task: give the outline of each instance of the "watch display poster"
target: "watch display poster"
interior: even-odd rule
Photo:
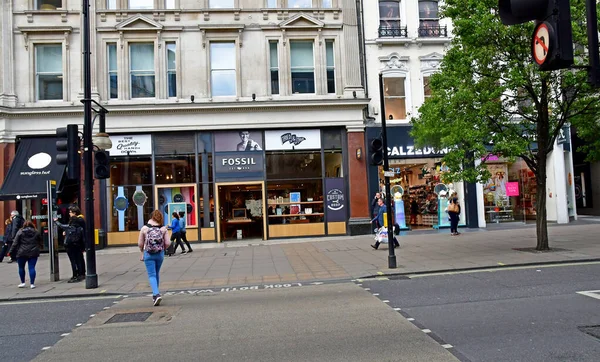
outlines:
[[[169,205],[172,203],[185,205],[184,210],[179,210],[185,212],[186,216],[186,227],[193,227],[197,226],[195,197],[194,192],[194,186],[180,186],[178,187],[157,187],[158,205],[158,209],[162,211],[164,219],[165,225],[169,224],[172,217],[172,211],[169,210]]]

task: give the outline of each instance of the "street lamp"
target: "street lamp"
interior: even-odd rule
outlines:
[[[383,145],[383,162],[385,186],[385,200],[387,213],[388,241],[389,250],[388,261],[388,268],[392,269],[397,268],[396,258],[394,250],[393,233],[393,225],[392,210],[390,184],[389,167],[388,152],[387,133],[385,104],[384,93],[383,78],[382,73],[379,73],[379,84],[381,115],[381,121],[382,135],[381,137]]]

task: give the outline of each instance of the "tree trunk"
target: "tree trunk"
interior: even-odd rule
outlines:
[[[544,151],[543,159],[538,159],[538,165],[536,179],[536,231],[537,241],[536,250],[542,251],[545,250],[549,250],[549,245],[547,225],[546,195],[546,156]]]

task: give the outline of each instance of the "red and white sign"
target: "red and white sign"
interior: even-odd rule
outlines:
[[[553,32],[550,25],[544,22],[537,25],[534,31],[533,38],[532,47],[532,51],[533,57],[535,61],[538,65],[543,65],[548,57],[551,51],[551,36],[553,36]]]

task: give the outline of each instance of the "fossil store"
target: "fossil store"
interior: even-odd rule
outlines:
[[[112,135],[111,173],[101,189],[105,219],[102,226],[107,232],[108,245],[132,245],[137,243],[139,231],[155,208],[161,210],[168,226],[174,212],[185,218],[188,241],[265,240],[275,238],[338,235],[346,234],[348,217],[347,173],[345,128],[324,128],[319,129],[251,130]]]

